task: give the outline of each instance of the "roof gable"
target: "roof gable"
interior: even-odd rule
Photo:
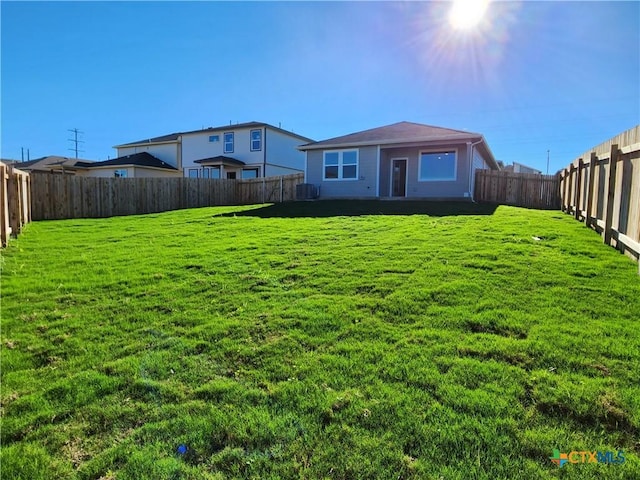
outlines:
[[[313,142],[299,147],[303,150],[332,146],[365,145],[375,145],[387,143],[405,143],[418,141],[422,141],[471,138],[481,138],[482,134],[410,122],[403,121],[389,125],[366,130],[317,142]]]

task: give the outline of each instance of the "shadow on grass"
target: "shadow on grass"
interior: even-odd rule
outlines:
[[[264,218],[330,217],[341,216],[390,215],[426,215],[431,216],[492,215],[498,206],[491,204],[480,204],[469,202],[443,201],[391,201],[369,200],[321,200],[319,201],[302,201],[273,204],[253,209],[216,215],[222,217],[237,217],[244,216]]]

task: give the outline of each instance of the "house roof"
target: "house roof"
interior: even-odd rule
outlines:
[[[203,164],[212,164],[233,165],[237,165],[239,166],[246,165],[245,162],[238,160],[234,158],[223,156],[214,156],[216,157],[211,157],[203,159],[195,160],[194,163]]]
[[[79,162],[78,167],[87,168],[95,168],[115,166],[123,166],[128,165],[160,168],[177,171],[177,168],[165,162],[146,152],[141,152],[100,162]]]
[[[94,162],[90,160],[64,157],[60,156],[47,156],[24,162],[18,162],[15,166],[17,168],[29,171],[38,170],[50,171],[50,170],[58,168],[64,168],[73,169],[80,164],[93,164]]]
[[[216,127],[211,127],[204,129],[181,132],[174,133],[128,143],[117,145],[113,148],[121,148],[131,146],[144,145],[160,143],[175,142],[183,135],[198,134],[212,132],[220,132],[229,131],[237,129],[258,128],[267,127],[285,134],[296,137],[303,141],[308,142],[312,141],[311,139],[269,124],[261,122],[252,121],[243,123],[227,125]]]
[[[366,130],[346,135],[306,144],[299,147],[302,151],[330,147],[362,146],[431,141],[482,138],[482,134],[422,124],[404,121],[389,125]]]

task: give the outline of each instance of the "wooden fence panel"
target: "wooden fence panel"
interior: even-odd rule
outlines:
[[[562,203],[564,211],[573,215],[601,233],[605,243],[616,248],[637,260],[640,256],[640,125],[639,125],[597,146],[563,169]],[[569,188],[574,183],[575,190]]]
[[[504,204],[529,208],[550,209],[560,209],[560,178],[556,176],[549,176],[534,174],[527,174],[501,171],[485,170],[476,170],[474,199],[478,201]]]
[[[18,170],[11,165],[0,162],[0,245],[4,248],[7,244],[10,236],[17,236],[25,225],[31,221],[32,214],[31,199],[31,178],[29,173]]]
[[[151,213],[187,208],[193,208],[209,206],[267,203],[295,200],[295,186],[303,181],[303,174],[297,174],[280,177],[232,180],[227,179],[157,178],[97,178],[34,172],[32,178],[30,206],[32,206],[34,219],[92,218]]]

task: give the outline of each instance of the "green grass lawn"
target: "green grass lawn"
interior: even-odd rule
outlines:
[[[2,390],[2,479],[225,479],[229,478],[382,479],[640,478],[640,279],[637,265],[601,242],[597,234],[560,212],[500,207],[384,202],[316,202],[284,205],[193,209],[152,215],[33,223],[2,254]],[[548,460],[553,451],[623,451],[624,464],[568,464],[560,468]]]

